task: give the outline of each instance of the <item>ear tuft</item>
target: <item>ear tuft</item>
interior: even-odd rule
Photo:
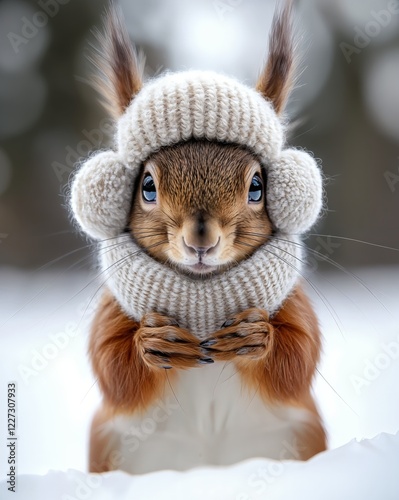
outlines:
[[[118,118],[125,110],[133,98],[142,88],[145,58],[141,52],[137,53],[136,49],[131,42],[119,8],[112,3],[104,16],[104,32],[95,31],[95,35],[99,43],[99,47],[94,48],[95,52],[93,56],[89,58],[100,73],[94,78],[94,85],[102,97],[104,105],[113,117]]]
[[[264,67],[261,72],[255,89],[260,92],[265,98],[271,101],[275,110],[278,114],[282,113],[287,101],[294,82],[295,56],[293,31],[292,22],[292,0],[284,0],[284,7],[278,6],[273,19],[269,42],[268,58]]]

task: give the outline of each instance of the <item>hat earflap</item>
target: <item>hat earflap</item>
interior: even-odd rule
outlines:
[[[75,218],[82,230],[93,239],[103,239],[115,237],[125,229],[128,219],[132,198],[134,178],[134,172],[126,168],[119,158],[117,153],[110,151],[105,151],[97,154],[88,159],[81,167],[74,178],[71,189],[71,208]]]
[[[299,234],[307,231],[316,221],[322,207],[322,178],[320,170],[314,158],[304,151],[293,149],[287,149],[281,153],[280,157],[269,166],[267,180],[267,206],[269,215],[276,228],[286,233]]]

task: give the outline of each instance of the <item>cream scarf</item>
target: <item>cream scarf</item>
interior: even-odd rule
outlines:
[[[292,290],[300,277],[303,261],[302,246],[298,237],[280,233],[257,250],[252,256],[222,274],[202,279],[193,279],[172,269],[166,265],[159,263],[149,256],[126,234],[100,244],[99,258],[101,267],[108,286],[125,312],[131,317],[138,320],[147,312],[159,312],[176,319],[180,326],[188,329],[202,339],[221,328],[224,321],[239,312],[252,307],[264,309],[271,314],[277,311]]]

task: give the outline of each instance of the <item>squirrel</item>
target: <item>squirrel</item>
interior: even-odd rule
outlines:
[[[118,469],[137,474],[162,469],[183,470],[200,465],[227,465],[252,457],[305,460],[326,449],[326,434],[310,389],[322,349],[318,320],[301,282],[302,248],[298,235],[312,226],[322,208],[322,185],[319,167],[310,155],[301,150],[285,149],[283,112],[293,84],[295,64],[290,1],[275,13],[271,32],[268,58],[254,90],[231,78],[211,72],[192,71],[162,75],[143,85],[142,76],[143,64],[132,45],[120,15],[114,7],[107,15],[105,33],[99,36],[102,46],[98,63],[102,76],[100,89],[117,123],[116,150],[100,152],[87,160],[74,177],[71,192],[71,208],[76,221],[86,234],[100,241],[98,255],[106,279],[103,293],[91,329],[88,352],[104,401],[95,415],[91,426],[89,470],[95,473]]]

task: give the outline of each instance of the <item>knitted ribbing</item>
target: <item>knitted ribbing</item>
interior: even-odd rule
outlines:
[[[257,250],[252,256],[222,274],[202,279],[193,279],[172,269],[156,261],[137,246],[129,236],[123,234],[111,242],[100,243],[100,263],[105,277],[109,276],[106,283],[125,312],[131,317],[139,321],[146,312],[158,312],[176,319],[180,326],[203,338],[219,329],[225,320],[237,313],[251,307],[258,307],[266,310],[271,314],[277,310],[292,290],[300,275],[302,266],[302,248],[298,238],[280,234]]]
[[[213,72],[191,71],[190,72],[172,73],[147,83],[134,99],[118,122],[117,143],[119,152],[130,168],[135,169],[152,153],[164,146],[178,143],[192,138],[203,139],[240,144],[249,148],[259,157],[263,164],[267,164],[278,156],[282,148],[284,135],[283,128],[270,103],[254,90],[231,78]]]
[[[256,91],[231,78],[211,72],[189,71],[165,75],[146,83],[117,122],[116,150],[98,153],[87,160],[75,177],[71,192],[71,207],[78,223],[89,236],[98,239],[112,239],[100,244],[100,260],[107,284],[125,312],[138,321],[146,312],[157,311],[175,318],[181,326],[203,337],[219,329],[224,321],[236,313],[251,307],[258,307],[273,313],[280,307],[297,282],[302,266],[302,254],[299,239],[288,235],[299,234],[310,228],[317,218],[322,204],[322,184],[320,171],[314,159],[307,152],[284,148],[284,128],[270,102]],[[123,233],[128,224],[134,183],[143,162],[162,147],[180,143],[192,138],[243,145],[253,152],[266,170],[266,189],[267,211],[273,226],[287,243],[275,238],[255,252],[252,256],[223,274],[202,279],[193,279],[157,262],[136,246],[129,236]]]
[[[314,159],[306,152],[289,149],[283,150],[284,129],[270,102],[256,91],[231,78],[211,72],[189,71],[170,74],[152,80],[143,87],[117,122],[117,150],[100,153],[88,159],[75,177],[71,192],[71,207],[78,223],[87,234],[96,239],[115,237],[123,231],[127,224],[133,184],[143,162],[153,153],[165,146],[173,145],[192,138],[231,143],[245,146],[255,154],[267,172],[266,196],[268,204],[268,214],[275,228],[283,232],[297,234],[306,231],[315,221],[321,208],[322,186],[320,171]]]

